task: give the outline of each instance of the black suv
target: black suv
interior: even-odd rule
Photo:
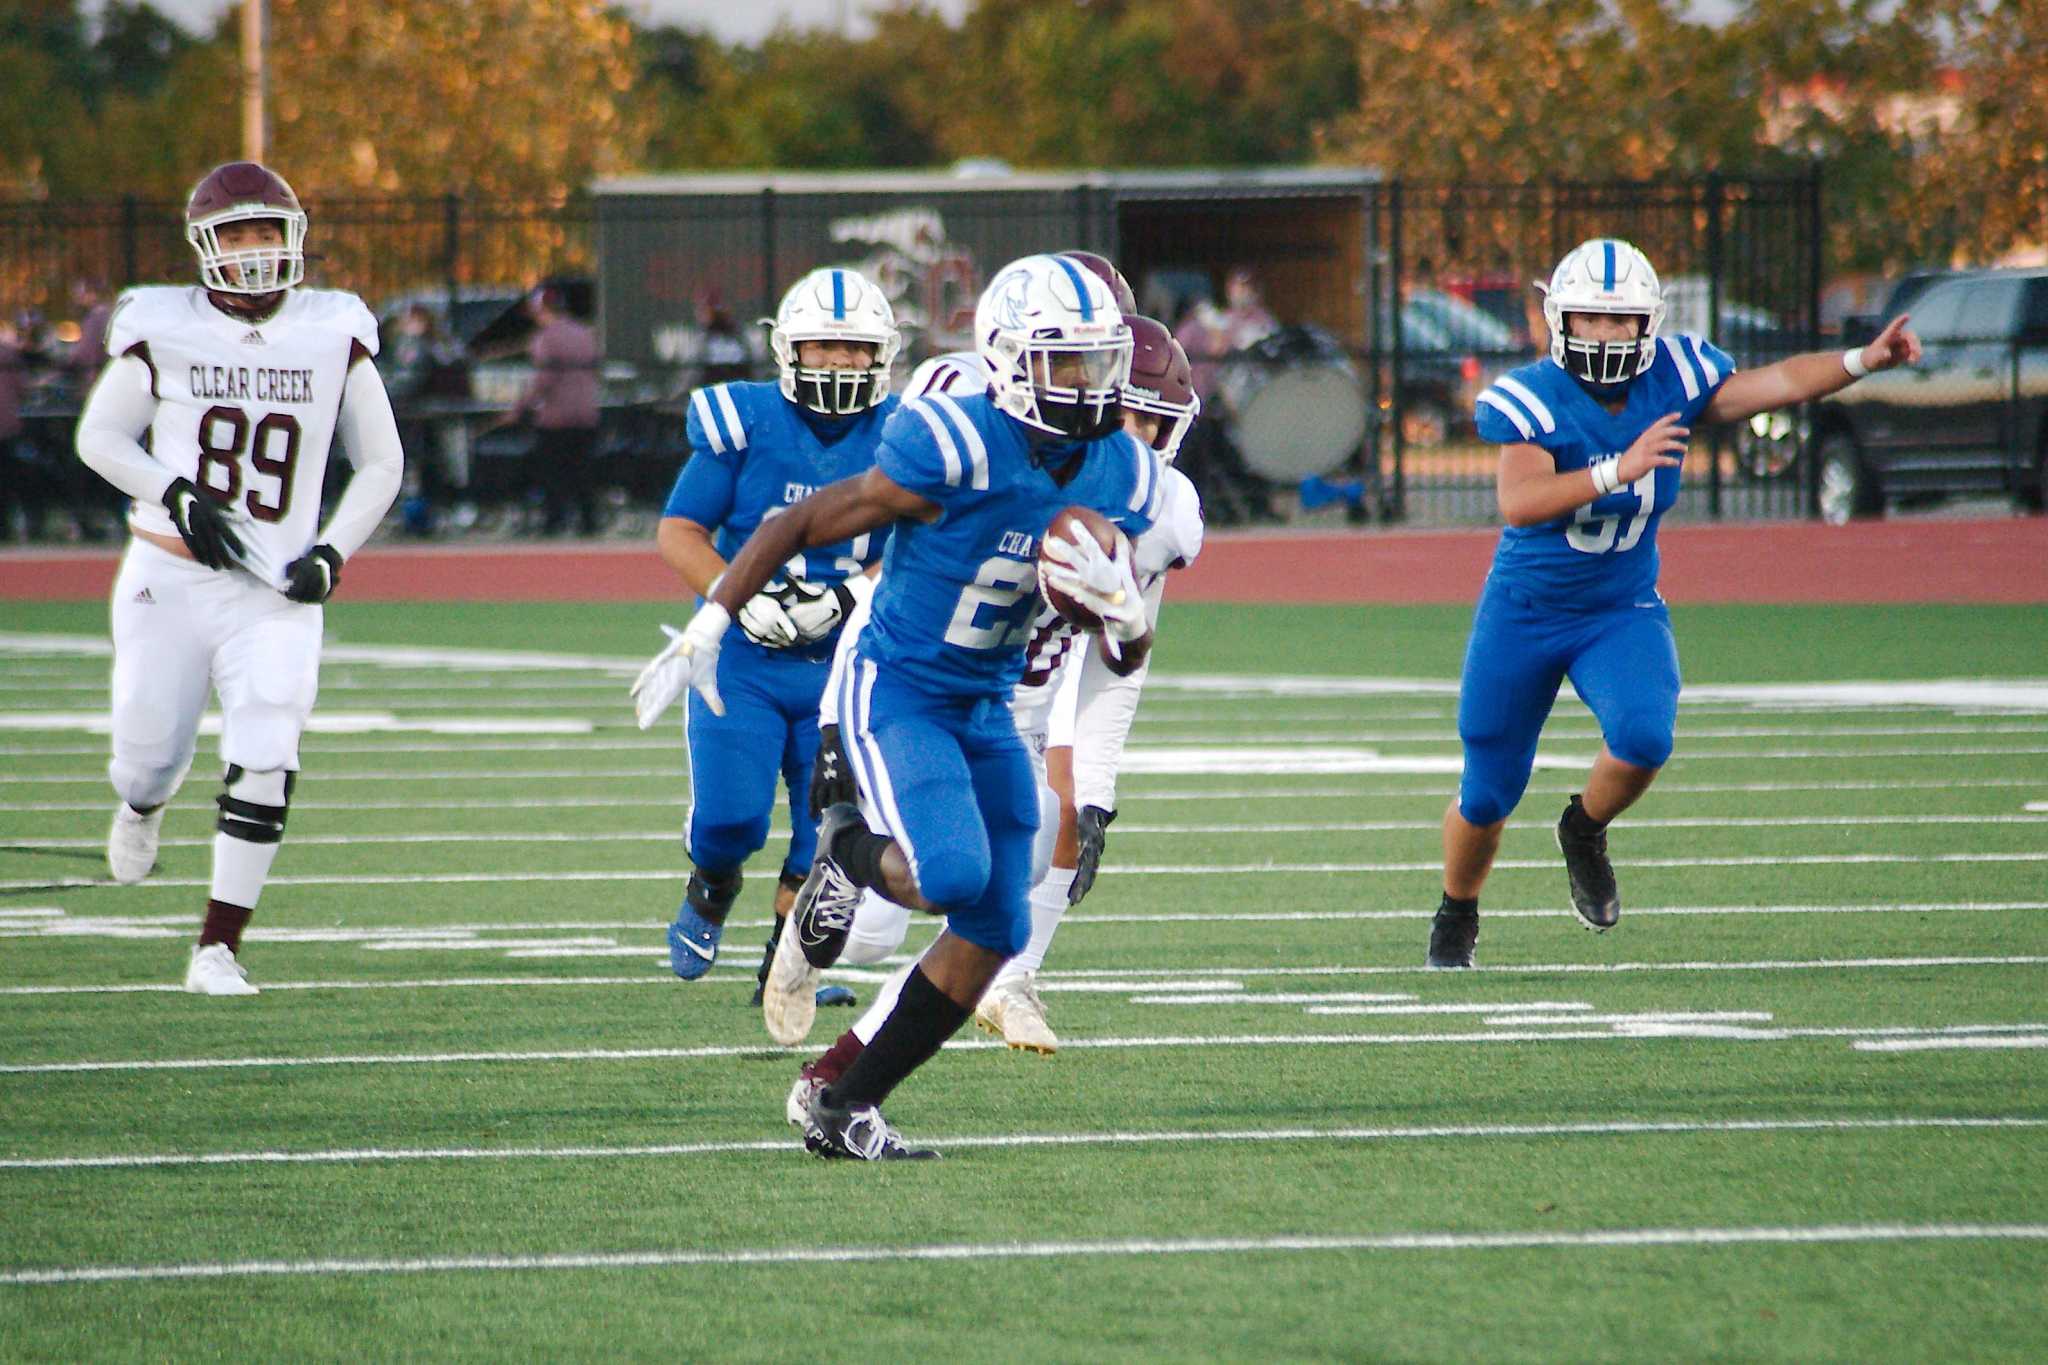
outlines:
[[[1820,511],[1828,522],[1880,515],[1889,502],[1934,500],[1948,495],[2004,492],[2028,510],[2042,510],[2048,460],[2048,269],[1970,271],[1942,276],[1925,286],[1912,303],[1910,324],[1925,348],[1922,363],[1870,375],[1820,404],[1813,429]]]

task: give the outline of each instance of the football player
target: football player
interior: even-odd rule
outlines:
[[[1128,675],[1118,675],[1095,650],[1074,650],[1077,629],[1048,605],[1039,613],[1012,706],[1013,718],[1031,750],[1040,784],[1041,825],[1034,851],[1031,941],[1003,967],[976,1007],[976,1022],[1017,1049],[1051,1055],[1059,1043],[1047,1020],[1035,980],[1061,916],[1090,891],[1115,813],[1115,778],[1150,661]],[[1133,370],[1124,394],[1124,428],[1165,465],[1162,516],[1133,543],[1134,562],[1155,629],[1168,570],[1190,564],[1199,553],[1203,529],[1198,495],[1172,463],[1200,407],[1186,354],[1161,323],[1133,315]],[[849,1065],[889,1012],[896,982],[889,983],[869,1011],[822,1056],[806,1066],[792,1090],[787,1112],[799,1123],[811,1089],[829,1083]],[[912,913],[870,889],[858,911],[843,960],[858,963],[878,962],[901,946]],[[829,696],[821,717],[828,737],[820,754],[838,746],[836,719]],[[800,1040],[778,1032],[770,1012],[771,1035],[784,1045]],[[814,781],[813,806],[833,797]],[[840,766],[821,758],[821,771]]]
[[[1031,761],[1007,708],[1036,612],[1040,534],[1064,505],[1092,507],[1130,535],[1142,534],[1158,515],[1163,489],[1156,460],[1134,460],[1119,421],[1131,356],[1130,330],[1105,285],[1085,269],[1055,256],[1031,256],[998,270],[977,305],[976,342],[991,374],[987,394],[907,401],[888,421],[874,470],[826,488],[759,528],[678,640],[635,684],[644,691],[693,686],[718,710],[717,658],[732,617],[797,549],[894,526],[872,608],[838,699],[840,723],[862,804],[829,807],[820,826],[818,854],[798,894],[772,970],[796,952],[813,971],[837,961],[865,887],[876,886],[898,903],[946,915],[948,925],[905,981],[893,1010],[844,1076],[809,1099],[805,1145],[820,1156],[886,1159],[916,1155],[882,1117],[881,1102],[963,1025],[1000,965],[1028,944],[1032,844],[1039,818]],[[1151,629],[1126,546],[1108,553],[1091,541],[1060,555],[1048,581],[1100,616],[1118,668],[1135,670],[1150,649]]]
[[[740,634],[719,656],[717,682],[722,708],[692,695],[686,711],[692,797],[685,838],[693,870],[668,937],[672,970],[684,980],[699,980],[715,961],[726,920],[741,888],[743,863],[765,844],[779,776],[787,789],[793,832],[778,884],[770,952],[814,856],[817,829],[804,804],[818,738],[816,715],[844,615],[873,589],[865,570],[880,561],[886,526],[803,547],[736,608]],[[806,274],[782,298],[770,336],[779,381],[722,383],[694,392],[688,404],[687,435],[693,453],[679,474],[656,534],[660,553],[693,592],[708,596],[738,549],[757,529],[817,489],[872,469],[883,427],[898,403],[890,393],[890,372],[900,341],[892,308],[879,289],[855,271],[830,267]],[[643,692],[637,718],[645,730],[670,698]]]
[[[1700,422],[1727,423],[1836,392],[1866,373],[1916,361],[1921,347],[1900,316],[1868,345],[1842,353],[1805,353],[1741,374],[1727,355],[1699,336],[1660,334],[1665,311],[1657,275],[1645,255],[1626,241],[1600,237],[1575,246],[1558,264],[1544,293],[1550,357],[1511,371],[1479,394],[1475,416],[1481,436],[1502,446],[1496,485],[1505,526],[1472,626],[1461,681],[1458,722],[1465,757],[1460,787],[1443,820],[1444,882],[1426,959],[1430,967],[1467,968],[1474,962],[1479,896],[1507,822],[1529,780],[1540,730],[1566,677],[1599,722],[1605,743],[1580,793],[1572,795],[1554,830],[1566,866],[1570,905],[1586,927],[1601,932],[1616,924],[1622,907],[1606,846],[1607,825],[1646,792],[1672,751],[1681,674],[1667,610],[1657,588],[1656,528],[1680,491],[1680,465],[1691,429]]]
[[[123,293],[108,324],[109,363],[90,394],[75,435],[79,458],[131,499],[130,540],[112,594],[112,784],[120,798],[109,835],[107,862],[116,882],[137,883],[155,864],[163,811],[189,768],[210,685],[220,698],[224,771],[207,912],[184,979],[189,992],[235,996],[256,994],[236,953],[279,847],[299,765],[298,742],[316,695],[325,602],[338,585],[344,563],[376,529],[400,486],[403,458],[393,413],[373,358],[378,345],[376,321],[353,293],[302,288],[308,217],[288,183],[260,164],[234,161],[202,177],[186,205],[186,233],[199,258],[200,285],[140,287]],[[329,457],[338,434],[356,471],[324,528],[317,523]]]

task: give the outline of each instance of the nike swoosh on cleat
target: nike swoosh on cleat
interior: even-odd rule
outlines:
[[[680,942],[691,951],[706,961],[711,962],[715,960],[715,950],[706,948],[701,946],[693,940],[684,939]]]

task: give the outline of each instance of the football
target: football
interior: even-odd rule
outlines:
[[[1057,513],[1041,537],[1038,570],[1040,591],[1050,605],[1066,620],[1083,631],[1100,631],[1103,624],[1099,616],[1047,583],[1047,570],[1058,566],[1044,555],[1045,545],[1056,537],[1074,545],[1085,535],[1091,536],[1106,553],[1115,554],[1120,543],[1128,546],[1124,534],[1099,512],[1085,506],[1071,505]]]

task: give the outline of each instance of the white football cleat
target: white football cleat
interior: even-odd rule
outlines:
[[[810,965],[798,943],[799,935],[787,927],[779,937],[761,996],[764,1025],[771,1038],[781,1046],[793,1046],[802,1042],[811,1030],[816,1014],[816,988],[823,973]]]
[[[807,1126],[810,1103],[813,1097],[825,1088],[827,1083],[820,1078],[807,1074],[800,1074],[786,1098],[785,1117],[791,1125],[801,1131]]]
[[[248,981],[246,970],[225,943],[194,945],[184,984],[185,990],[190,993],[218,996],[251,996],[259,993],[259,989]]]
[[[146,815],[137,812],[124,801],[118,804],[108,835],[107,856],[110,873],[118,884],[133,884],[142,881],[156,864],[162,820],[167,805],[160,805]]]
[[[1058,1039],[1046,1020],[1044,1007],[1035,985],[1035,974],[1028,973],[996,981],[986,991],[975,1009],[975,1022],[986,1031],[999,1035],[1010,1048],[1050,1055],[1057,1051]]]

